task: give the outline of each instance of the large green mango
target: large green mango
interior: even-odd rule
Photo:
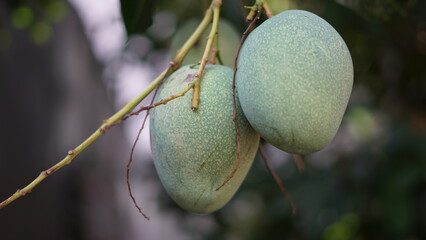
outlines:
[[[353,67],[351,57],[345,42],[333,27],[317,15],[303,10],[290,10],[281,13],[267,20],[249,34],[240,52],[236,80],[240,103],[247,118],[251,124],[265,140],[284,151],[299,154],[307,154],[320,150],[333,139],[339,127],[350,96],[353,82]]]
[[[218,191],[214,190],[226,180],[234,168],[236,161],[235,127],[233,122],[232,83],[233,70],[228,67],[207,64],[201,84],[199,107],[197,111],[191,111],[192,90],[185,95],[170,102],[165,105],[161,105],[151,110],[150,121],[151,147],[155,166],[162,183],[173,200],[184,209],[197,213],[210,213],[224,206],[231,198],[240,186],[253,162],[259,142],[259,136],[249,124],[245,118],[238,102],[238,120],[240,131],[241,149],[240,154],[241,164],[234,177]],[[193,81],[198,68],[186,66],[181,68],[167,78],[159,90],[155,99],[156,102],[179,93]]]

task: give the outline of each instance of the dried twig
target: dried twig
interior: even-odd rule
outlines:
[[[233,106],[234,110],[233,111],[233,120],[235,128],[236,134],[236,162],[234,168],[231,173],[220,186],[216,188],[216,191],[220,190],[230,179],[232,179],[236,172],[239,167],[241,161],[240,158],[240,129],[238,124],[237,115],[237,111],[236,94],[235,90],[236,86],[235,80],[236,82],[236,77],[238,58],[242,45],[244,41],[255,22],[259,19],[262,12],[262,8],[259,4],[257,11],[256,17],[250,23],[247,28],[244,32],[240,41],[240,44],[235,57],[234,66],[234,71],[232,84]]]
[[[297,154],[293,154],[294,161],[299,171],[300,172],[304,172],[304,171],[306,167],[304,162],[303,161],[302,156]]]
[[[130,198],[131,198],[134,205],[138,210],[140,214],[148,220],[151,218],[145,214],[137,203],[135,198],[133,195],[130,180],[130,175],[131,165],[133,161],[133,157],[135,148],[143,129],[144,129],[145,124],[150,112],[148,108],[142,124],[139,130],[136,138],[132,146],[128,162],[126,166],[126,181]],[[156,95],[158,91],[157,87],[153,95],[150,105],[152,105],[154,101]]]
[[[285,199],[286,198],[290,205],[292,210],[292,214],[294,217],[297,213],[297,209],[294,202],[291,197],[289,193],[284,186],[280,179],[270,166],[269,164],[269,160],[266,155],[261,145],[259,145],[259,152],[262,157],[267,168],[270,173],[274,179],[280,190],[284,195]]]

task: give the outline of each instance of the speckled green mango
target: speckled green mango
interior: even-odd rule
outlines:
[[[327,22],[315,14],[301,10],[290,10],[281,13],[267,20],[249,34],[240,52],[236,80],[240,103],[247,118],[251,124],[267,142],[287,152],[299,154],[308,154],[319,150],[326,146],[334,137],[339,127],[351,93],[353,82],[353,67],[351,57],[346,44],[336,30]]]
[[[241,184],[251,166],[256,153],[259,142],[259,136],[249,124],[245,118],[238,102],[238,121],[240,129],[241,147],[241,164],[234,177],[218,191],[214,190],[222,184],[234,169],[236,158],[235,130],[233,121],[232,84],[233,71],[229,67],[213,65],[207,65],[201,85],[199,107],[197,111],[191,111],[192,89],[186,95],[170,102],[165,105],[161,105],[151,110],[150,115],[150,124],[151,146],[155,166],[162,183],[173,200],[184,209],[196,213],[210,213],[222,207],[230,200]],[[191,69],[188,65],[178,70],[165,80],[158,92],[155,101],[159,101],[175,94],[179,93],[193,81],[198,67]]]

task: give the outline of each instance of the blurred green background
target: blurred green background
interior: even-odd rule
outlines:
[[[351,239],[388,239],[415,240],[426,239],[426,0],[268,0],[273,13],[295,8],[312,11],[328,21],[341,35],[347,44],[353,59],[355,75],[353,92],[339,132],[331,144],[319,152],[304,157],[307,168],[302,174],[298,171],[290,155],[264,144],[272,166],[283,181],[298,209],[298,216],[292,216],[289,205],[258,156],[244,183],[231,202],[216,213],[203,216],[187,213],[174,204],[160,185],[148,154],[140,154],[140,158],[149,159],[143,164],[135,163],[133,174],[134,189],[141,188],[142,204],[153,220],[148,222],[138,215],[127,195],[124,174],[131,143],[135,129],[129,130],[122,126],[114,129],[77,158],[76,162],[47,179],[33,193],[0,211],[0,235],[2,239],[306,239],[342,240]],[[0,3],[0,108],[2,112],[0,120],[0,198],[5,198],[37,176],[39,172],[61,159],[69,149],[81,142],[105,119],[121,106],[116,88],[120,83],[115,74],[123,65],[132,64],[147,71],[148,80],[166,66],[180,40],[186,33],[179,29],[202,17],[210,1],[181,0],[165,1],[120,1],[109,1],[102,3],[112,5],[114,16],[99,20],[106,29],[117,23],[122,42],[111,57],[104,46],[96,45],[93,32],[100,32],[100,26],[87,24],[86,17],[98,10],[92,1],[61,1],[57,0],[19,1],[6,0]],[[220,44],[228,53],[235,49],[235,34],[240,35],[246,29],[244,5],[251,5],[252,1],[224,0],[221,18],[235,30],[224,30]],[[126,21],[137,21],[127,28],[130,34],[128,43],[121,13]],[[105,34],[97,42],[112,43],[112,36]],[[226,62],[232,65],[232,53]],[[133,120],[138,125],[143,118]],[[195,50],[203,48],[200,42]],[[145,203],[156,202],[156,206]]]

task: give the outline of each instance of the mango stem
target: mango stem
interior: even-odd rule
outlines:
[[[219,25],[220,7],[222,3],[222,0],[213,0],[212,4],[211,5],[213,13],[213,21],[212,26],[203,55],[202,60],[201,58],[200,66],[196,75],[195,84],[194,88],[193,89],[193,95],[191,109],[195,111],[198,107],[200,96],[200,85],[203,73],[203,72],[208,61],[208,58],[212,48],[213,42],[215,37],[218,32]]]

